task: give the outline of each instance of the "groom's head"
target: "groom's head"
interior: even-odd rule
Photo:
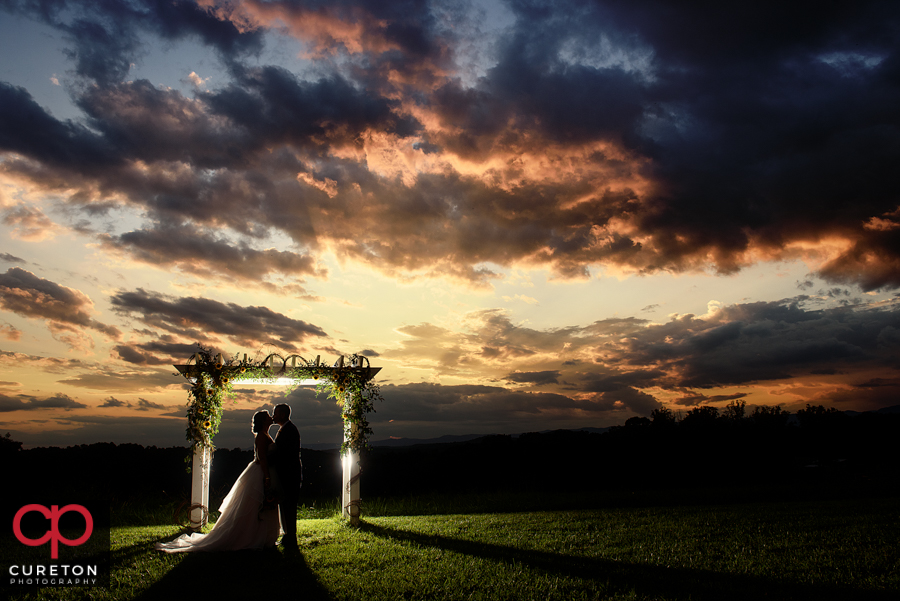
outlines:
[[[289,421],[290,417],[291,410],[289,405],[281,403],[275,406],[273,410],[273,419],[276,424],[281,425]]]

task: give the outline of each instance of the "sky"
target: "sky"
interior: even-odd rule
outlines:
[[[376,366],[384,400],[370,417],[374,440],[613,426],[663,407],[683,414],[698,406],[779,405],[791,412],[810,404],[862,412],[899,404],[900,370],[900,4],[893,2],[766,2],[351,0],[0,0],[0,430],[31,447],[109,442],[183,446],[187,383],[174,372],[202,344],[224,354],[260,359],[272,352],[332,360],[361,352]],[[338,408],[313,390],[241,386],[227,406],[217,446],[249,448],[251,414],[287,400],[306,444],[337,442],[342,435]]]

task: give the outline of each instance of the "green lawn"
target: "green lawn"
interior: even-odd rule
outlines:
[[[299,599],[371,600],[388,599],[560,599],[674,599],[713,600],[752,599],[900,599],[900,502],[890,499],[663,507],[418,516],[366,517],[361,529],[352,528],[335,518],[300,519],[301,547],[299,555],[279,551],[168,555],[153,551],[153,542],[176,535],[176,526],[133,526],[112,528],[113,571],[110,589],[64,590],[13,594],[12,599],[179,599],[193,597],[221,600],[271,598],[284,593]]]

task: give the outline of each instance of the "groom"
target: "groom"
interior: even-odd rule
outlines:
[[[283,490],[282,498],[279,504],[281,523],[284,534],[282,541],[282,545],[287,548],[297,548],[296,524],[298,503],[302,482],[302,465],[300,457],[300,437],[298,429],[290,420],[291,407],[286,404],[279,404],[274,407],[273,414],[273,421],[280,426],[275,438],[276,447],[273,463],[278,472]]]

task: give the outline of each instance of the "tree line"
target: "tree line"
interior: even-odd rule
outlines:
[[[513,436],[495,435],[463,443],[373,449],[366,459],[366,487],[382,494],[409,494],[417,491],[476,492],[515,490],[524,492],[617,490],[734,485],[772,485],[814,481],[844,482],[862,479],[866,485],[897,481],[896,441],[900,435],[900,414],[864,413],[852,416],[832,408],[810,405],[792,414],[779,407],[757,407],[749,414],[743,401],[737,400],[722,408],[701,405],[680,415],[664,407],[653,411],[650,417],[634,417],[602,433],[562,430]]]
[[[900,475],[895,457],[900,425],[900,413],[864,413],[852,416],[831,408],[810,405],[792,414],[779,407],[756,407],[749,415],[744,402],[738,400],[721,409],[711,406],[696,407],[680,415],[666,408],[655,409],[650,417],[634,417],[602,433],[564,430],[488,436],[465,442],[370,448],[363,456],[363,497],[510,491],[526,493],[705,487],[728,485],[789,485],[812,481],[840,487],[896,487]],[[99,443],[62,448],[25,449],[8,435],[0,438],[0,453],[13,495],[47,496],[61,491],[84,498],[108,498],[116,503],[144,497],[176,502],[190,497],[190,477],[184,470],[185,447],[161,448],[127,444]],[[303,450],[305,498],[328,499],[339,495],[341,470],[337,451]],[[252,458],[252,451],[219,448],[214,454],[210,488],[212,499],[222,498]]]

